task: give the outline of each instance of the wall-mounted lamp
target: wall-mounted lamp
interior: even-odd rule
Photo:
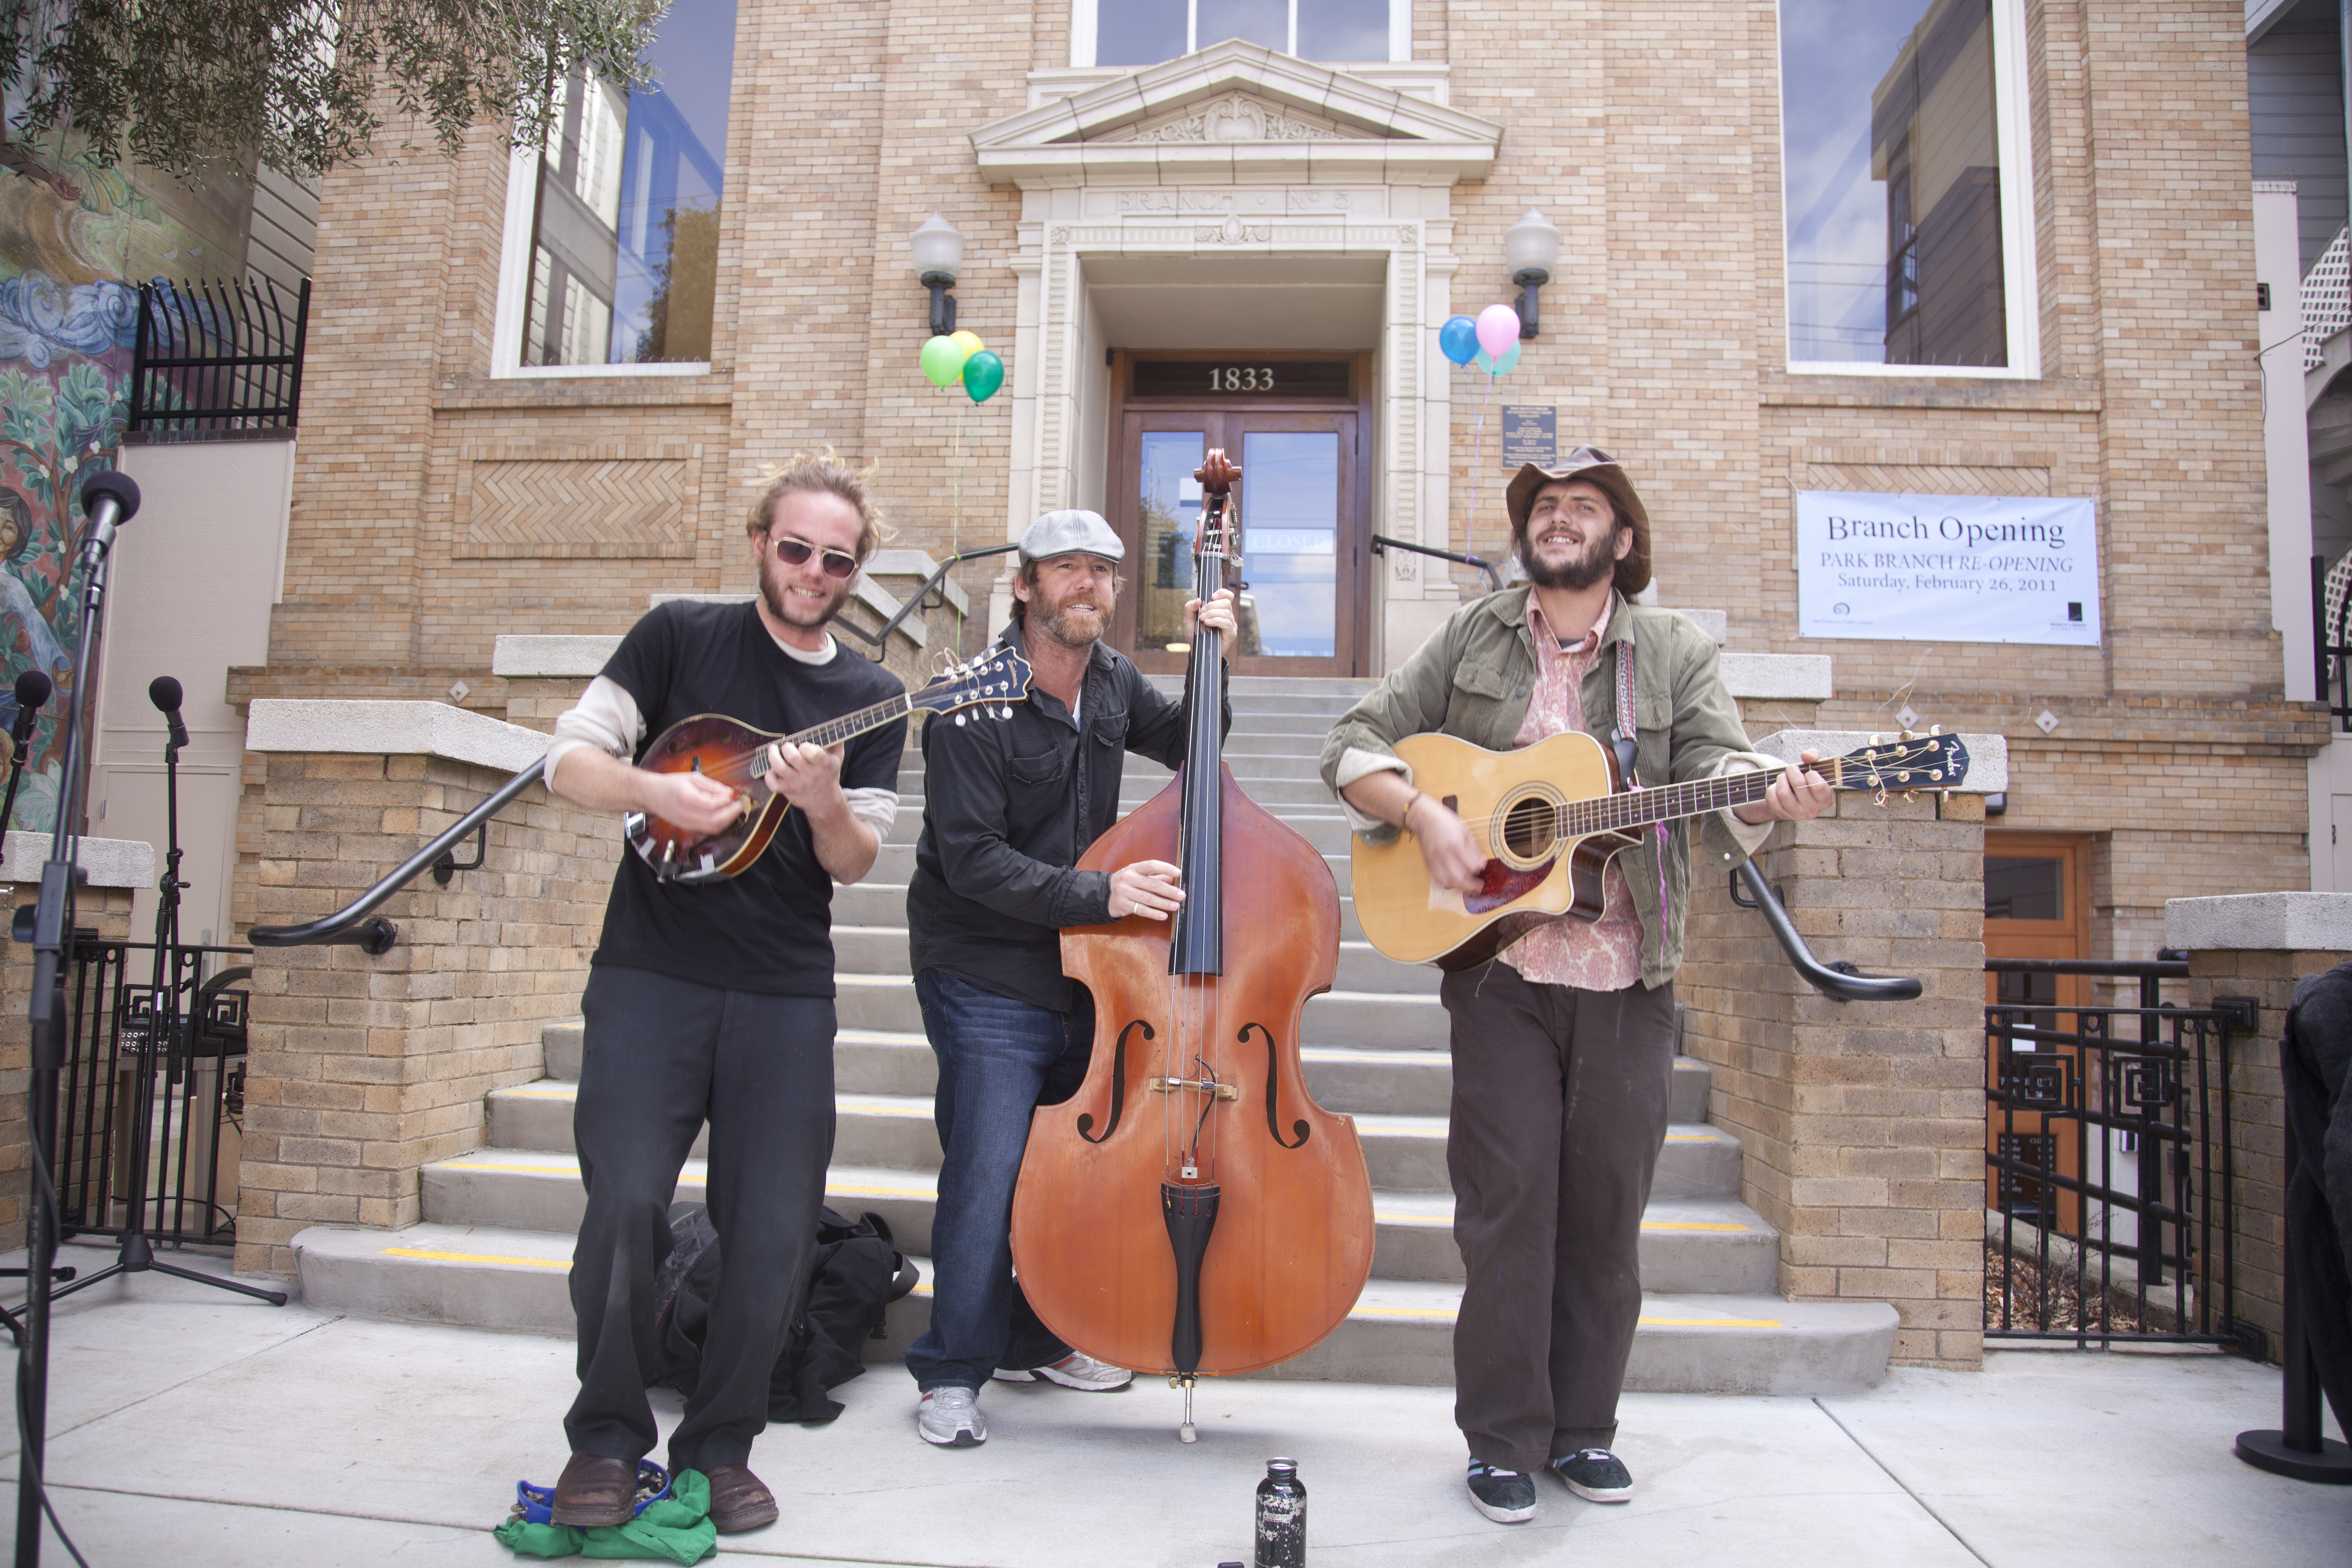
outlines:
[[[951,334],[955,330],[956,310],[954,297],[948,291],[955,283],[962,257],[963,236],[937,212],[932,213],[909,237],[911,265],[930,295],[930,329],[933,336]]]
[[[1506,232],[1507,254],[1513,281],[1521,290],[1516,307],[1521,321],[1520,337],[1527,340],[1538,335],[1538,289],[1550,280],[1559,250],[1559,230],[1537,209],[1532,208]]]

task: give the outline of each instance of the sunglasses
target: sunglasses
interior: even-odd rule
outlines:
[[[822,554],[822,571],[833,579],[848,579],[857,569],[859,564],[856,556],[833,549],[821,549],[808,542],[789,536],[771,536],[769,541],[772,550],[786,563],[795,566],[806,563],[814,554]]]

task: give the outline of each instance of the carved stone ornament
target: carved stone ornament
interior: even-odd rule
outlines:
[[[1098,140],[1163,142],[1236,142],[1338,140],[1350,136],[1333,122],[1285,109],[1238,91],[1192,105],[1176,116],[1111,132]]]
[[[1269,242],[1271,236],[1271,225],[1245,225],[1238,216],[1229,216],[1221,226],[1196,227],[1194,234],[1195,243],[1239,244]]]

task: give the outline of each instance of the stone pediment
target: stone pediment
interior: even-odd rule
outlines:
[[[1493,165],[1501,127],[1338,68],[1313,64],[1235,39],[1140,69],[983,125],[971,135],[977,162],[990,182],[1030,188],[1077,185],[1177,184],[1206,179],[1442,184],[1485,175]]]

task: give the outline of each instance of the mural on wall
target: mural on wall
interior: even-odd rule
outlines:
[[[70,548],[83,522],[78,489],[88,469],[113,468],[123,431],[142,279],[234,279],[241,273],[251,205],[250,180],[234,171],[198,184],[173,181],[129,161],[103,167],[80,136],[16,140],[19,103],[0,100],[0,729],[15,719],[14,681],[26,668],[47,672],[57,689],[43,712],[9,827],[47,832],[54,821],[60,774],[56,715],[93,688],[74,667],[82,600]]]

